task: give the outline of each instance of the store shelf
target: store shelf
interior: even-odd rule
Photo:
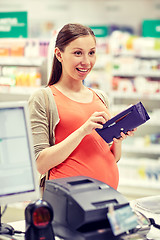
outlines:
[[[39,87],[47,84],[47,58],[49,41],[46,39],[38,39],[28,38],[24,39],[18,38],[8,38],[4,39],[0,39],[0,97],[2,101],[6,101],[8,99],[15,99],[17,93],[17,100],[21,99],[25,99],[32,93],[33,87]],[[7,85],[6,90],[2,87]],[[25,87],[30,87],[30,90]],[[15,88],[9,88],[13,86]]]
[[[146,146],[135,144],[133,148],[133,145],[125,144],[124,143],[122,148],[125,153],[129,152],[130,153],[144,154],[149,155],[160,155],[160,148],[159,144],[156,145],[152,144],[148,145],[150,146]]]
[[[147,127],[160,127],[160,122],[158,121],[156,120],[158,119],[151,119],[150,121],[146,123],[147,124],[143,126]]]
[[[112,97],[115,99],[118,98],[123,99],[127,99],[129,98],[134,99],[138,100],[136,99],[151,100],[156,101],[160,101],[160,93],[150,94],[137,93],[133,92],[116,91],[115,91],[112,91],[110,95]]]
[[[129,180],[128,178],[126,182],[126,179],[122,179],[121,177],[120,182],[121,183],[119,183],[121,187],[124,186],[128,187],[141,188],[141,189],[144,188],[147,190],[150,189],[154,190],[153,189],[157,191],[158,190],[160,190],[159,182],[157,180],[157,182],[149,180],[148,181],[144,180],[137,180],[137,178],[135,182],[135,180]]]
[[[160,177],[160,161],[158,161],[154,159],[150,159],[148,155],[148,158],[138,158],[140,159],[134,158],[124,158],[120,160],[119,165],[120,179],[119,186],[118,190],[122,192],[123,194],[128,196],[132,198],[137,198],[146,196],[157,195],[160,191],[160,187],[159,183]]]
[[[28,101],[29,98],[32,93],[38,89],[39,88],[33,87],[18,87],[20,86],[16,87],[10,87],[0,86],[0,102],[9,101]]]
[[[34,67],[38,67],[42,65],[45,60],[45,58],[43,57],[15,57],[12,56],[8,57],[0,57],[0,65],[3,66],[19,66]]]
[[[24,86],[10,86],[12,87],[8,86],[0,86],[0,92],[6,94],[31,94],[38,89],[37,87],[33,87],[29,86],[30,87]]]
[[[124,195],[129,200],[133,200],[138,198],[159,195],[160,189],[158,189],[151,187],[147,187],[149,188],[142,186],[144,185],[140,186],[127,185],[127,181],[125,181],[123,185],[120,182],[118,189],[118,191]],[[135,180],[136,182],[136,179]]]
[[[133,50],[122,50],[118,52],[120,53],[116,54],[113,54],[114,57],[128,56],[136,58],[145,59],[159,59],[160,57],[160,50],[154,50],[150,49],[152,50],[148,49],[147,51],[142,49],[137,52]]]
[[[126,71],[114,70],[112,73],[113,76],[126,77],[132,78],[134,77],[141,76],[145,77],[156,78],[160,79],[160,70],[152,71],[151,70],[147,71],[146,70],[142,71],[143,70],[138,71],[134,71],[128,72]]]

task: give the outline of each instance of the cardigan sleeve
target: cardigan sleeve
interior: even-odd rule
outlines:
[[[35,153],[36,160],[42,150],[50,146],[49,141],[49,124],[46,113],[46,109],[44,95],[40,88],[39,90],[35,91],[30,97],[28,103],[29,112],[30,116],[31,128],[32,132],[34,149]]]
[[[43,91],[41,88],[35,91],[30,97],[28,103],[28,107],[30,116],[31,128],[32,132],[34,149],[35,153],[36,160],[42,150],[55,144],[55,128],[59,121],[59,117],[57,108],[54,99],[51,89],[48,87],[44,88],[45,89],[48,96],[48,106],[46,106],[46,103]],[[49,113],[49,120],[47,117],[47,110]]]

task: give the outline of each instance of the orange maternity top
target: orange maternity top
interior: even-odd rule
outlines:
[[[50,179],[62,178],[64,177],[79,176],[79,175],[93,178],[104,182],[117,190],[119,179],[119,174],[117,164],[108,144],[103,140],[95,130],[93,130],[92,133],[84,137],[80,144],[77,147],[69,156],[65,161],[50,170]],[[70,99],[63,94],[55,87],[51,85],[51,87],[57,107],[60,119],[60,121],[56,127],[55,132],[55,144],[56,144],[62,141],[69,135],[87,121],[88,118],[96,111],[105,111],[109,115],[110,115],[109,111],[93,90],[93,98],[92,102],[88,103],[80,103]]]

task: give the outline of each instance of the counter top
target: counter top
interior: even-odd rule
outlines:
[[[141,203],[143,203],[143,200],[146,200],[150,202],[151,204],[151,206],[156,206],[156,201],[160,199],[160,196],[152,196],[154,197],[149,197],[147,198],[134,200],[130,202],[130,204],[133,210],[138,211],[143,214],[148,218],[153,218],[156,223],[160,225],[160,208],[156,214],[155,211],[149,209],[145,209],[144,206],[142,208]],[[160,229],[158,229],[153,226],[151,226],[151,228],[148,234],[147,235],[147,239],[150,240],[160,240]],[[24,232],[25,230],[25,220],[20,221],[8,223],[16,230],[19,230]],[[15,239],[20,240],[24,239],[24,234],[20,234],[22,235],[14,235]],[[61,238],[55,237],[55,240],[62,240]],[[8,239],[7,237],[6,240]],[[155,210],[155,207],[154,208]],[[3,240],[3,237],[2,239]],[[4,239],[5,240],[5,237]],[[1,240],[1,238],[0,239]]]

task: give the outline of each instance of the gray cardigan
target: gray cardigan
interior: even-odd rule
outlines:
[[[29,114],[30,112],[31,125],[35,155],[36,160],[42,150],[55,144],[55,128],[58,123],[60,119],[59,118],[58,112],[52,91],[50,87],[45,87],[47,88],[41,88],[35,91],[30,97],[28,102]],[[93,89],[105,105],[109,108],[109,103],[107,95],[102,91],[97,89]],[[47,94],[48,98],[48,109],[47,109],[45,97],[44,92],[44,90]],[[47,114],[47,110],[49,114],[49,118],[48,120]]]

